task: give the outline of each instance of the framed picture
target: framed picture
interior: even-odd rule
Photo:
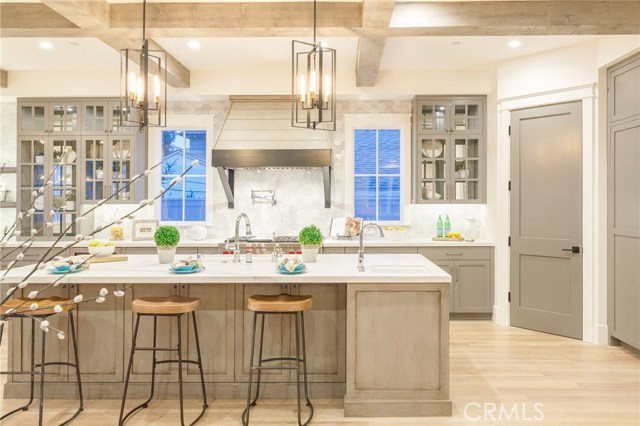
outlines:
[[[159,220],[133,220],[132,225],[132,239],[136,241],[143,240],[152,240],[157,229],[159,225]]]

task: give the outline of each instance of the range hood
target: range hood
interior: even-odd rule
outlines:
[[[325,208],[329,208],[331,204],[331,148],[327,131],[295,128],[291,127],[291,96],[232,96],[230,105],[212,151],[212,166],[217,169],[228,201],[228,208],[234,208],[234,170],[238,168],[323,168]]]

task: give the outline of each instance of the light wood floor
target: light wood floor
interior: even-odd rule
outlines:
[[[571,339],[510,327],[498,326],[488,321],[459,321],[451,323],[451,398],[454,405],[452,418],[374,419],[345,419],[342,414],[342,400],[313,400],[316,410],[312,425],[384,425],[388,426],[441,425],[510,426],[516,425],[591,426],[636,426],[640,425],[640,356],[627,348],[594,345]],[[296,425],[294,401],[264,400],[252,413],[251,423],[257,425]],[[157,401],[130,420],[127,425],[175,426],[179,424],[179,413],[176,400]],[[85,410],[73,424],[95,426],[116,425],[120,401],[110,400],[88,400],[85,405]],[[199,425],[232,426],[240,425],[240,415],[244,407],[241,400],[212,400],[206,415]],[[47,424],[57,424],[69,414],[74,406],[72,401],[50,400],[45,403]],[[31,410],[13,416],[2,425],[37,425],[37,401]],[[0,399],[0,413],[17,406],[21,401]],[[194,416],[198,410],[196,401],[187,401],[187,416]],[[0,355],[2,369],[6,364],[6,355],[4,349]],[[488,409],[486,419],[480,406]],[[499,416],[500,405],[505,411]]]

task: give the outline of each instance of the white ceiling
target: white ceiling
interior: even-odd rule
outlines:
[[[387,39],[380,69],[406,69],[411,70],[426,69],[488,68],[498,62],[581,43],[600,37],[616,37],[612,36],[539,36],[517,37],[522,43],[521,47],[514,49],[508,47],[508,42],[515,37],[490,36],[472,37],[393,37]],[[186,45],[192,38],[156,38],[157,42],[173,56],[191,70],[226,70],[281,67],[288,70],[290,65],[291,37],[198,38],[200,49],[191,49]],[[56,69],[93,70],[109,68],[119,69],[119,53],[99,40],[91,38],[47,38],[53,45],[52,49],[47,50],[40,47],[41,38],[0,38],[0,68],[7,70],[41,70]],[[338,69],[350,71],[355,69],[358,42],[356,37],[336,37],[327,39],[330,46],[338,49]]]

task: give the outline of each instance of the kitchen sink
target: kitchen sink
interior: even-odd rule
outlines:
[[[369,266],[367,270],[373,273],[382,274],[417,274],[426,273],[430,271],[428,267],[420,265],[377,265],[373,266]]]

